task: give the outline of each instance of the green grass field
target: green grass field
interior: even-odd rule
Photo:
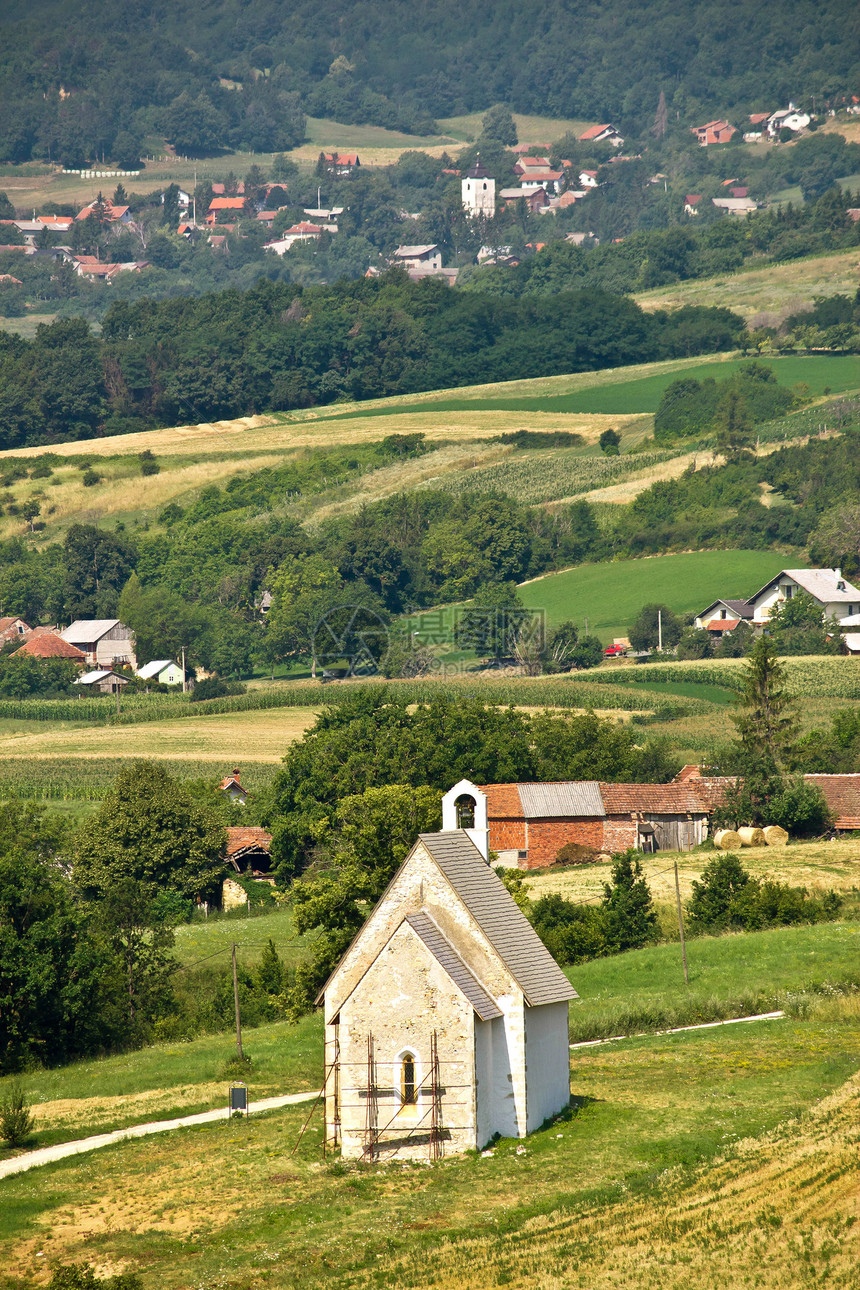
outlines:
[[[501,1139],[488,1154],[396,1168],[344,1165],[322,1159],[319,1112],[299,1144],[307,1106],[130,1142],[0,1182],[0,1288],[27,1290],[44,1284],[53,1261],[86,1258],[104,1272],[139,1270],[145,1290],[311,1290],[323,1282],[337,1290],[384,1285],[399,1290],[445,1285],[481,1290],[501,1286],[604,1290],[635,1284],[650,1290],[688,1290],[692,1283],[734,1290],[756,1285],[768,1290],[847,1289],[856,1270],[856,1079],[860,1058],[857,998],[846,988],[857,979],[858,926],[829,926],[691,942],[692,987],[728,1004],[738,985],[793,992],[792,1015],[786,1020],[627,1040],[571,1053],[571,1109],[522,1143]],[[227,1080],[219,1073],[230,1048],[226,1035],[24,1077],[49,1135],[51,1122],[112,1124],[133,1105],[138,1118],[191,1108],[205,1092],[216,1106],[225,1100]],[[648,1009],[656,1021],[690,997],[680,976],[677,947],[667,946],[576,968],[574,981],[597,1022],[633,1020]],[[282,1024],[249,1032],[245,1043],[259,1067],[251,1096],[315,1084],[321,1069],[320,1024],[314,1017],[296,1029]]]
[[[608,643],[614,635],[623,635],[645,602],[663,602],[679,615],[699,610],[718,597],[745,597],[752,594],[778,572],[784,563],[777,554],[766,551],[743,551],[731,550],[675,554],[647,559],[581,566],[526,583],[518,590],[528,609],[544,611],[551,626],[570,619],[583,629],[587,617],[589,630]]]

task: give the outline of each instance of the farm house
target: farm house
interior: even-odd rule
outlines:
[[[443,798],[443,831],[419,838],[324,988],[326,1142],[347,1157],[374,1160],[433,1158],[485,1146],[494,1136],[523,1137],[569,1104],[568,1003],[577,995],[487,861],[486,830],[458,828],[458,804],[469,787],[460,783]],[[480,797],[471,800],[470,819],[480,810]]]

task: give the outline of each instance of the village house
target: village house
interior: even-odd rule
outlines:
[[[727,143],[738,132],[731,124],[722,120],[716,120],[699,127],[691,127],[691,132],[696,136],[700,146],[708,146]]]
[[[695,618],[695,626],[722,632],[732,629],[728,625],[733,618],[746,620],[752,627],[761,629],[783,604],[801,592],[807,592],[820,607],[823,613],[839,625],[854,626],[860,622],[860,591],[843,577],[841,569],[783,570],[747,600],[720,600],[713,602]]]
[[[122,690],[128,683],[129,679],[110,670],[99,669],[87,672],[76,678],[73,684],[81,686],[91,691],[106,694],[115,693]]]
[[[132,668],[136,667],[133,632],[118,620],[77,620],[59,634],[63,640],[79,649],[93,667],[109,668],[119,665],[129,664]]]
[[[519,188],[502,188],[498,195],[503,208],[513,204],[520,200],[524,201],[529,211],[535,213],[543,209],[548,204],[549,198],[544,187],[537,185],[524,184]]]
[[[51,629],[34,629],[16,653],[42,659],[55,658],[69,659],[82,666],[86,665],[88,661],[86,654],[74,645],[68,642]]]
[[[440,247],[435,244],[424,244],[420,245],[406,245],[398,247],[393,254],[391,262],[407,269],[421,268],[434,270],[442,268],[442,253]]]
[[[757,112],[749,115],[750,129],[745,132],[743,137],[745,142],[760,142],[766,129],[768,120],[770,116],[770,112]]]
[[[235,871],[255,878],[274,882],[269,873],[271,865],[271,849],[272,835],[265,828],[241,825],[226,828],[227,839],[226,859]]]
[[[474,166],[467,171],[461,182],[461,198],[463,207],[467,214],[473,217],[480,216],[493,219],[496,209],[495,180],[483,166],[478,155]]]
[[[6,643],[13,640],[23,639],[31,631],[26,622],[21,617],[8,616],[6,617],[0,617],[0,643]]]
[[[594,189],[598,187],[597,170],[583,170],[579,172],[578,179],[579,186],[583,189]]]
[[[302,221],[285,230],[280,237],[265,244],[264,249],[282,255],[298,242],[318,242],[325,230],[319,225]]]
[[[699,206],[703,199],[702,194],[686,194],[684,201],[684,210],[687,215],[696,217],[699,213]]]
[[[616,148],[623,145],[624,139],[614,127],[609,124],[600,124],[588,128],[579,138],[580,142],[601,143],[605,142]]]
[[[490,848],[498,854],[500,864],[523,869],[543,868],[556,862],[560,848],[574,843],[597,854],[609,854],[630,849],[649,851],[669,849],[688,850],[708,837],[709,805],[696,790],[682,784],[614,784],[591,781],[550,783],[486,784],[474,789],[486,798]]]
[[[752,213],[758,209],[758,203],[746,196],[741,197],[731,196],[733,197],[712,198],[712,204],[719,209],[725,210],[727,213],[742,216]]]
[[[358,153],[323,153],[324,163],[329,173],[341,176],[348,176],[361,167],[360,159]]]
[[[226,776],[218,786],[219,790],[225,794],[231,801],[244,806],[248,795],[247,791],[242,785],[240,781],[240,768],[235,767],[231,775]]]
[[[464,781],[443,797],[443,830],[420,836],[320,994],[325,1011],[325,1114],[327,1144],[339,1146],[345,1158],[372,1160],[434,1158],[484,1147],[496,1135],[522,1138],[569,1105],[568,1004],[577,995],[489,864],[485,830],[480,827],[481,800]],[[479,827],[457,828],[461,806]]]
[[[808,114],[797,109],[793,103],[789,103],[789,108],[772,113],[768,118],[766,128],[768,136],[772,139],[777,138],[781,130],[785,128],[796,134],[810,125],[812,119]]]
[[[213,197],[208,208],[206,220],[207,225],[214,225],[220,222],[225,218],[230,219],[243,212],[246,200],[240,196],[232,197]]]
[[[172,660],[153,660],[137,670],[137,676],[143,680],[168,685],[182,685],[185,679],[182,667]],[[186,681],[186,684],[193,684],[193,681]]]
[[[117,223],[128,224],[132,222],[130,208],[126,205],[115,205],[108,199],[102,199],[100,218],[103,223]],[[99,203],[98,198],[89,204],[83,207],[76,217],[76,221],[82,221],[93,215],[99,215]]]

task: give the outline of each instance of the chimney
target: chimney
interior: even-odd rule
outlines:
[[[233,770],[233,777],[238,781],[240,777],[240,768],[236,767]]]

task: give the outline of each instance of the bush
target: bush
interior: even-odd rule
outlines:
[[[143,1284],[138,1274],[133,1272],[125,1272],[106,1278],[97,1278],[91,1265],[87,1263],[60,1265],[55,1269],[47,1290],[143,1290]]]
[[[35,1121],[29,1109],[29,1104],[23,1089],[19,1084],[15,1083],[0,1104],[0,1138],[10,1147],[15,1148],[25,1146],[32,1138],[35,1127]]]
[[[228,682],[219,677],[209,677],[197,683],[191,695],[190,702],[198,702],[237,695],[246,694],[246,686],[238,682]]]
[[[149,476],[154,475],[160,472],[160,467],[151,450],[148,449],[141,452],[138,456],[142,476]]]
[[[91,487],[96,485],[100,482],[102,477],[94,470],[92,468],[88,468],[83,473],[82,478],[82,482],[85,487]]]
[[[829,891],[821,900],[811,897],[804,888],[790,886],[771,879],[757,880],[746,871],[736,855],[728,853],[717,857],[703,869],[700,881],[693,881],[693,896],[687,907],[689,929],[695,933],[710,933],[735,928],[751,931],[769,927],[823,921],[837,916],[842,904],[841,898]]]
[[[532,907],[532,917],[535,930],[554,958],[563,966],[577,964],[606,954],[609,949],[605,933],[602,909],[578,904],[555,894],[550,894],[539,899]]]

